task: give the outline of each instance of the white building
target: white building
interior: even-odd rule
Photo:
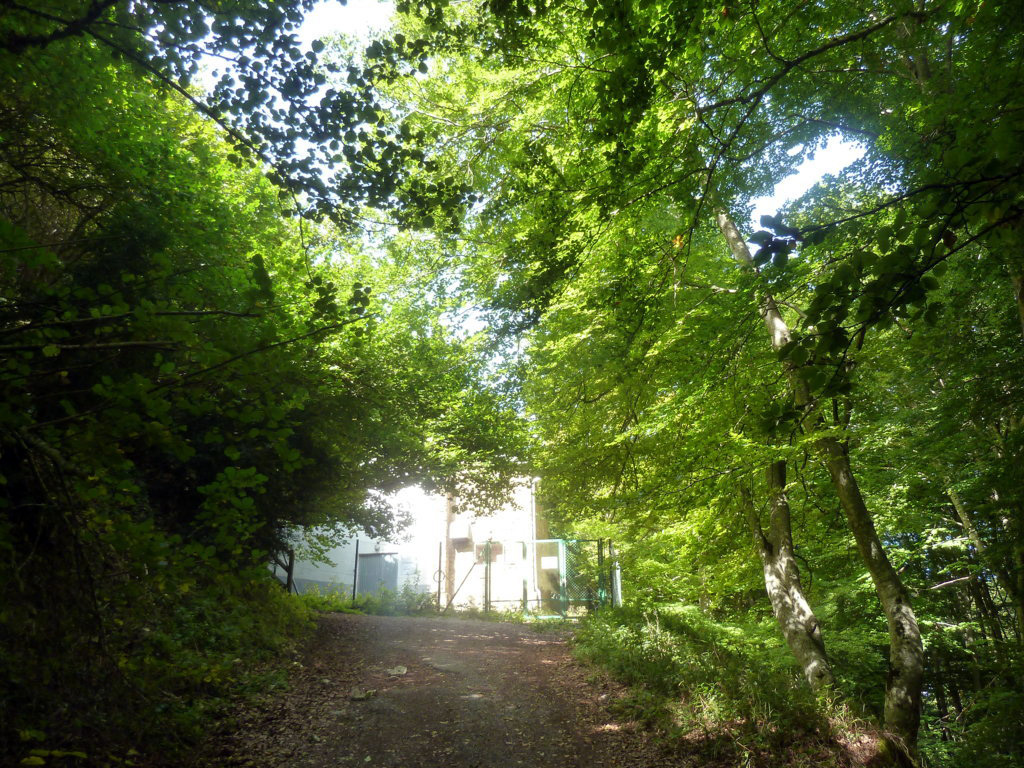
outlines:
[[[339,591],[348,596],[409,589],[432,594],[442,607],[473,607],[499,610],[529,610],[542,613],[566,613],[572,605],[602,603],[619,593],[618,580],[612,567],[613,551],[608,542],[567,542],[548,538],[548,527],[537,507],[535,481],[525,481],[516,487],[510,503],[488,515],[455,514],[453,503],[442,495],[428,495],[418,488],[407,488],[395,495],[391,502],[413,519],[399,541],[382,541],[360,536],[327,553],[332,565],[296,561],[292,578],[297,590]]]

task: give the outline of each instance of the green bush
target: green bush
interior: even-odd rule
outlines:
[[[717,752],[726,750],[756,753],[804,739],[815,751],[832,738],[828,703],[817,701],[771,626],[751,623],[743,625],[715,622],[691,606],[664,606],[656,610],[607,609],[585,618],[575,634],[575,653],[581,658],[608,668],[618,678],[635,687],[630,698],[618,705],[623,713],[676,737],[718,735],[709,741]]]
[[[923,730],[921,744],[922,751],[932,765],[964,766],[969,765],[979,768],[1018,768],[1024,764],[1024,695],[1014,690],[993,689],[981,690],[966,702],[962,716],[946,722],[946,737],[943,741],[939,727]]]
[[[331,589],[323,590],[315,586],[300,595],[300,600],[307,608],[320,612],[360,613],[364,614],[393,616],[398,615],[420,615],[436,612],[436,602],[433,594],[421,591],[411,584],[406,584],[398,591],[383,589],[374,594],[360,594],[353,599],[348,591]]]
[[[298,595],[298,600],[309,609],[321,613],[329,613],[333,612],[344,613],[362,613],[362,611],[355,608],[350,593],[346,590],[328,588],[323,590],[318,585],[314,585]]]
[[[174,765],[183,763],[217,718],[239,699],[283,682],[283,673],[271,661],[294,646],[311,625],[309,609],[288,596],[259,568],[232,573],[216,570],[196,577],[169,560],[164,567],[141,570],[137,579],[97,584],[95,599],[105,608],[102,623],[92,622],[92,635],[82,635],[80,628],[88,625],[89,604],[80,609],[69,602],[63,618],[36,614],[32,625],[19,618],[29,611],[5,611],[0,616],[0,632],[5,637],[21,636],[21,642],[4,643],[0,651],[0,698],[3,702],[0,762],[69,753],[85,753],[91,763]]]

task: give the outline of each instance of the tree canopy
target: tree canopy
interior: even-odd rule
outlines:
[[[699,605],[705,621],[737,622],[792,653],[786,674],[880,722],[893,762],[1016,764],[1023,734],[1024,544],[1022,351],[1024,347],[1024,25],[1018,3],[965,0],[881,4],[593,0],[582,3],[402,1],[391,33],[358,52],[346,41],[318,41],[304,51],[295,32],[313,2],[81,2],[0,4],[0,359],[2,466],[3,666],[12,673],[3,737],[38,732],[47,706],[103,711],[82,693],[111,673],[126,692],[170,691],[181,700],[228,669],[196,663],[177,678],[166,669],[201,627],[220,620],[214,603],[265,581],[265,564],[300,526],[389,532],[394,522],[377,495],[411,483],[457,491],[474,508],[493,508],[517,473],[540,475],[544,506],[561,535],[615,539],[633,606],[646,611]],[[861,159],[751,227],[750,205],[837,137],[860,146]],[[56,719],[64,747],[97,726],[92,716]],[[221,68],[209,94],[196,85],[203,56]],[[487,331],[473,336],[452,327],[455,315],[486,319]],[[237,639],[212,637],[209,647],[233,654]],[[48,657],[43,637],[67,650]]]
[[[153,698],[173,697],[169,715],[185,722],[196,715],[189,698],[232,677],[231,661],[243,643],[263,643],[249,626],[260,611],[281,612],[244,591],[269,582],[268,562],[290,546],[298,529],[393,536],[398,522],[381,495],[409,484],[463,489],[462,498],[484,509],[500,504],[522,461],[514,405],[493,387],[477,340],[460,336],[442,322],[445,303],[426,288],[429,269],[393,263],[386,251],[325,220],[294,218],[295,200],[315,209],[316,195],[280,180],[300,178],[275,148],[273,163],[246,163],[240,138],[182,85],[197,35],[195,10],[155,3],[161,15],[125,19],[144,8],[95,2],[56,26],[47,10],[16,7],[4,19],[0,121],[0,286],[0,381],[2,613],[5,755],[19,754],[18,733],[48,733],[49,743],[88,744],[96,728],[122,728],[128,746],[160,731]],[[107,33],[135,39],[137,56],[112,56]],[[250,15],[214,27],[229,38],[263,17]],[[294,42],[282,41],[271,24],[266,42],[293,63]],[[99,725],[110,713],[107,698],[122,698],[117,725]],[[264,126],[257,113],[241,112],[250,138]],[[174,41],[152,42],[156,18]],[[281,13],[279,23],[292,24],[302,8]],[[321,179],[320,169],[307,157],[312,178]],[[248,37],[230,43],[241,49],[255,43]]]
[[[849,644],[847,612],[880,618],[888,629],[878,657],[854,663],[862,671],[886,666],[884,699],[871,699],[890,732],[892,751],[915,755],[922,705],[936,741],[953,741],[948,726],[955,673],[940,673],[954,647],[978,660],[976,622],[987,622],[993,660],[1019,653],[1021,526],[1018,383],[1021,358],[1021,175],[1020,66],[1021,19],[1011,3],[894,3],[865,11],[851,4],[588,3],[584,4],[410,4],[403,31],[435,41],[430,77],[405,80],[394,92],[411,106],[406,121],[436,136],[433,158],[450,173],[470,177],[482,197],[450,252],[497,329],[529,341],[519,369],[546,493],[567,531],[617,538],[643,586],[637,600],[698,602],[728,615],[745,607],[750,583],[763,574],[775,619],[812,685],[845,687],[851,679],[829,643]],[[863,158],[752,230],[743,225],[752,199],[768,191],[836,134],[861,145]],[[983,677],[975,677],[977,730],[991,754],[1013,754],[1018,730],[993,725],[1015,718],[985,694]],[[968,503],[957,489],[960,482],[975,490]],[[980,398],[973,381],[994,389]],[[955,341],[975,337],[970,351]]]

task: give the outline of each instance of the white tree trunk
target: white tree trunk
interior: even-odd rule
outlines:
[[[816,446],[826,464],[858,549],[871,577],[887,621],[890,645],[889,671],[886,688],[885,709],[885,725],[908,752],[915,751],[920,719],[924,656],[920,630],[906,590],[886,554],[854,475],[844,446],[835,437],[823,436],[817,439]],[[773,297],[767,292],[760,297],[760,311],[770,334],[773,348],[778,349],[790,340],[791,332]],[[729,246],[732,257],[743,268],[754,268],[752,257],[739,231],[727,214],[718,212],[716,220]],[[787,375],[791,383],[796,404],[804,408],[812,405],[807,387],[792,364],[785,363]],[[807,430],[814,431],[817,418],[805,421]]]
[[[786,463],[780,460],[767,467],[767,477],[771,506],[771,516],[767,536],[762,528],[750,499],[746,498],[748,519],[762,563],[766,588],[774,613],[789,647],[813,689],[820,690],[833,686],[834,678],[825,650],[820,624],[804,594],[794,553],[790,509],[785,493]],[[770,334],[773,348],[778,349],[790,341],[790,333],[772,296],[766,295],[761,298],[761,315]],[[739,232],[727,216],[719,215],[719,223],[732,251],[739,256],[744,267],[753,268],[753,262]]]
[[[1022,334],[1024,334],[1024,274],[1014,273],[1011,277],[1017,310],[1020,318],[1022,330]]]
[[[790,508],[785,494],[786,478],[786,461],[778,461],[768,466],[766,473],[770,499],[770,518],[767,534],[763,529],[749,493],[744,487],[743,497],[749,522],[762,563],[766,589],[776,618],[792,653],[799,663],[810,686],[817,692],[827,691],[834,686],[834,676],[827,657],[819,623],[804,594],[795,558],[792,538]]]

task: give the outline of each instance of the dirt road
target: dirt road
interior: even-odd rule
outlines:
[[[242,714],[236,731],[218,738],[211,764],[276,768],[344,768],[364,765],[370,768],[560,768],[606,766],[637,768],[677,765],[650,745],[643,734],[610,716],[606,706],[622,691],[608,682],[601,682],[572,660],[563,635],[539,632],[527,625],[502,624],[470,620],[329,615],[322,618],[317,636],[292,676],[289,690]]]

